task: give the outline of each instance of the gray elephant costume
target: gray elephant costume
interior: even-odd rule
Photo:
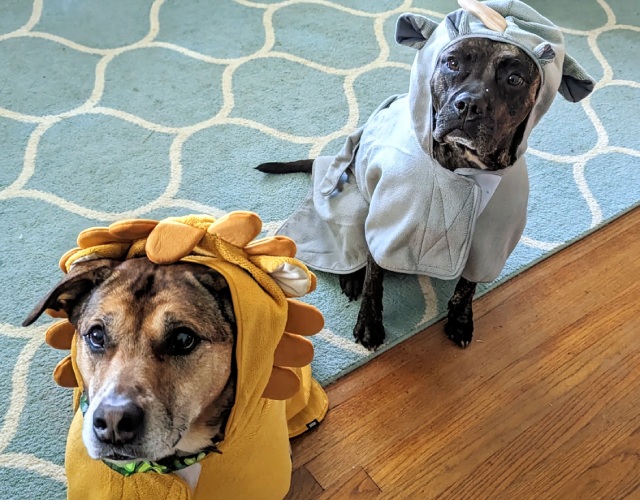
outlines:
[[[408,94],[393,96],[382,103],[363,126],[350,135],[338,156],[317,157],[313,165],[313,188],[305,201],[280,229],[279,233],[293,238],[298,246],[298,257],[312,268],[337,274],[350,273],[366,265],[368,250],[382,269],[446,279],[463,277],[472,282],[488,282],[497,278],[525,227],[529,185],[524,154],[530,132],[549,108],[557,91],[569,101],[577,102],[592,91],[594,83],[582,68],[565,53],[563,36],[559,29],[529,6],[516,0],[493,0],[485,3],[507,19],[505,32],[492,31],[473,15],[461,9],[451,13],[439,24],[419,15],[405,14],[399,18],[396,31],[396,42],[418,49],[412,68]],[[429,85],[440,53],[455,41],[464,37],[483,37],[514,45],[525,51],[538,66],[542,80],[535,105],[528,118],[515,163],[500,171],[460,168],[452,172],[440,166],[432,157],[433,110]]]

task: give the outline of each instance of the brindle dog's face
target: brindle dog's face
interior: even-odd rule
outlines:
[[[235,382],[233,355],[236,328],[230,293],[226,282],[218,273],[189,262],[160,267],[143,258],[129,260],[117,265],[104,261],[82,264],[52,292],[39,308],[55,307],[67,310],[78,333],[77,360],[89,402],[83,425],[83,440],[91,458],[130,461],[136,459],[157,460],[169,455],[194,453],[209,447],[223,437],[224,427],[234,400]]]
[[[456,167],[465,166],[493,170],[505,168],[513,162],[516,148],[523,132],[519,128],[527,118],[534,104],[541,79],[537,67],[528,55],[515,46],[483,38],[467,38],[454,43],[441,54],[431,81],[431,90],[435,112],[434,135],[437,157],[440,162],[440,156],[453,156]],[[466,159],[467,165],[460,165],[460,158]]]

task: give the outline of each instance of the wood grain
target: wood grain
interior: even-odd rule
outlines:
[[[321,487],[305,467],[301,467],[293,471],[291,488],[286,497],[286,500],[302,500],[310,498],[316,498],[324,492],[323,488]]]
[[[381,490],[366,472],[363,468],[358,467],[353,474],[349,474],[349,478],[342,482],[340,482],[328,489],[318,498],[324,500],[340,498],[352,498],[360,500],[366,500],[380,497]]]
[[[476,340],[466,351],[453,346],[444,336],[441,322],[408,340],[330,386],[331,411],[317,431],[293,441],[294,467],[299,470],[291,487],[299,499],[334,498],[373,495],[380,498],[640,498],[640,209],[636,209],[497,288],[475,302]],[[315,486],[300,490],[302,483]]]

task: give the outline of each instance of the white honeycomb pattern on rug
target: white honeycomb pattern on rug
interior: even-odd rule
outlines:
[[[217,125],[228,124],[251,128],[284,141],[309,146],[308,157],[315,157],[333,140],[344,136],[355,129],[360,119],[359,106],[354,88],[356,79],[367,72],[382,68],[399,68],[410,70],[410,64],[389,61],[389,46],[383,32],[384,21],[403,12],[410,11],[436,18],[444,18],[445,13],[414,7],[411,0],[407,0],[395,9],[374,13],[362,11],[324,0],[292,0],[271,4],[241,0],[235,0],[238,4],[261,10],[265,36],[264,46],[251,55],[235,58],[215,58],[172,43],[156,41],[160,27],[159,16],[164,0],[154,0],[149,13],[149,31],[143,38],[133,44],[111,49],[92,48],[53,34],[34,30],[43,12],[43,0],[34,0],[30,20],[23,26],[0,37],[0,41],[25,37],[44,39],[60,44],[74,51],[101,56],[95,68],[95,82],[90,96],[82,105],[63,113],[40,116],[24,114],[0,107],[0,117],[36,125],[30,136],[25,150],[22,170],[16,180],[0,191],[0,200],[15,198],[29,198],[42,201],[90,219],[112,221],[124,218],[141,217],[159,208],[184,208],[217,216],[225,214],[221,209],[177,196],[182,180],[181,151],[186,140],[195,133]],[[41,138],[54,125],[69,118],[91,114],[112,116],[148,130],[174,135],[168,154],[171,168],[164,192],[155,199],[134,209],[120,212],[99,211],[73,202],[51,193],[25,187],[34,174]],[[225,66],[222,78],[223,105],[212,118],[186,126],[172,127],[152,122],[130,113],[99,105],[105,89],[105,70],[114,59],[129,51],[155,47],[164,48],[202,62]],[[298,63],[321,72],[342,77],[344,94],[348,104],[348,119],[340,128],[322,136],[303,136],[287,133],[250,119],[229,116],[234,107],[232,78],[237,69],[247,62],[261,58],[276,58]],[[321,5],[351,15],[373,19],[379,54],[374,61],[353,69],[333,68],[287,53],[274,50],[275,38],[273,16],[278,10],[296,3]],[[26,341],[12,371],[10,401],[0,429],[0,467],[25,469],[62,483],[66,481],[62,467],[29,453],[9,453],[4,451],[17,433],[20,419],[26,403],[27,375],[36,351],[43,343],[47,325],[24,328],[0,322],[0,335]],[[640,159],[640,150],[610,145],[607,132],[588,97],[580,103],[597,132],[597,142],[589,151],[576,155],[561,155],[530,148],[528,154],[565,165],[573,170],[573,178],[590,211],[592,229],[603,221],[601,206],[586,181],[584,171],[586,163],[599,155],[617,153]],[[596,29],[585,31],[563,28],[564,33],[587,37],[590,48],[603,69],[603,75],[597,83],[596,89],[623,86],[640,89],[640,82],[615,79],[613,69],[598,47],[598,35],[614,30],[640,31],[638,27],[619,23],[606,0],[596,0],[608,17],[606,23]],[[322,334],[325,339],[348,351],[364,356],[370,354],[363,348],[325,328]],[[560,241],[540,241],[523,236],[523,245],[549,251],[565,243]],[[434,291],[428,280],[419,280],[428,304],[433,304]],[[276,230],[283,221],[270,221],[265,226],[270,233]],[[434,312],[427,310],[423,319],[428,319]]]

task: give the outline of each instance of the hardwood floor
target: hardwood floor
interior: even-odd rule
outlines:
[[[467,350],[458,349],[446,339],[440,322],[328,387],[331,409],[322,426],[293,442],[294,472],[289,499],[349,498],[560,499],[589,499],[640,498],[640,209],[635,210],[523,273],[475,302],[475,340]]]

